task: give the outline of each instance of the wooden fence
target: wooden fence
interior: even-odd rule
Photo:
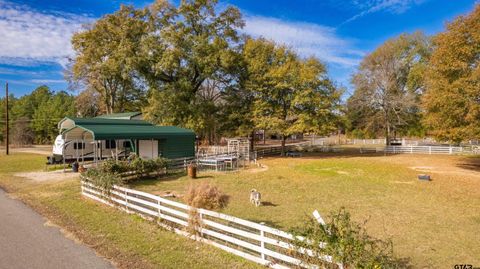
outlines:
[[[307,249],[295,249],[292,244],[294,238],[292,234],[257,223],[216,212],[202,209],[195,209],[185,204],[166,199],[158,196],[143,192],[118,186],[114,186],[108,195],[82,177],[81,189],[83,195],[99,202],[112,206],[130,213],[135,213],[152,220],[156,220],[159,225],[187,237],[204,242],[257,263],[274,268],[285,268],[298,267],[311,268],[312,266],[305,263],[292,255],[292,251],[302,255],[313,255],[312,251]],[[201,224],[200,227],[196,227],[197,234],[192,236],[187,230],[190,212],[196,212]],[[331,256],[321,256],[325,261],[334,264]],[[337,264],[338,268],[343,268],[341,264]],[[300,240],[305,240],[304,238],[296,237]]]

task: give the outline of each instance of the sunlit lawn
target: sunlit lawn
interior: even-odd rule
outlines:
[[[268,224],[286,230],[299,224],[316,208],[324,215],[343,206],[347,208],[357,221],[368,220],[367,227],[369,232],[376,237],[393,239],[395,253],[400,257],[409,257],[414,267],[452,268],[454,264],[463,263],[480,264],[480,172],[459,168],[463,164],[478,160],[462,157],[414,155],[357,157],[324,155],[325,156],[296,159],[273,158],[260,161],[269,169],[250,169],[235,173],[201,172],[198,179],[192,180],[185,177],[146,181],[135,183],[135,188],[159,194],[168,191],[173,191],[181,195],[189,184],[207,181],[220,187],[230,198],[230,203],[222,212],[239,217]],[[252,187],[260,191],[265,205],[257,208],[249,203],[249,193]],[[433,177],[433,182],[421,182],[415,177],[423,171],[417,171],[412,168],[426,169]]]
[[[129,215],[117,210],[81,197],[79,181],[75,179],[71,180],[36,183],[31,180],[14,176],[14,172],[36,171],[44,169],[45,157],[40,155],[28,154],[14,154],[10,156],[0,155],[0,187],[4,188],[13,196],[21,199],[44,215],[55,224],[60,226],[80,240],[97,251],[103,256],[113,259],[119,268],[259,268],[259,266],[243,259],[207,245],[193,241],[160,228],[154,223],[149,222],[133,215]]]

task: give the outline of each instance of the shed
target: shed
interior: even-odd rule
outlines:
[[[83,146],[77,146],[76,149],[81,148],[82,152],[88,147],[84,144],[92,145],[91,148],[94,160],[106,158],[112,155],[118,156],[127,155],[127,152],[134,152],[139,156],[143,158],[154,158],[159,156],[172,159],[173,158],[191,157],[195,155],[195,133],[191,130],[173,126],[157,126],[142,120],[133,120],[102,118],[71,118],[67,117],[59,122],[58,126],[64,141],[74,141],[77,143],[83,143]]]

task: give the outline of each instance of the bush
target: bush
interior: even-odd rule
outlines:
[[[115,173],[107,172],[100,168],[89,168],[83,175],[88,178],[88,181],[94,185],[100,188],[104,192],[109,194],[114,185],[121,185],[124,183],[121,176],[117,173]]]
[[[113,159],[108,159],[102,163],[100,167],[102,171],[106,172],[107,173],[119,173],[119,174],[130,171],[131,169],[129,164],[125,162],[119,161],[117,161]]]
[[[343,207],[337,212],[332,213],[327,223],[323,225],[311,218],[306,221],[304,226],[295,229],[291,232],[296,236],[302,236],[308,240],[295,240],[293,244],[295,248],[300,249],[304,248],[312,250],[314,257],[296,253],[305,263],[319,266],[323,268],[335,268],[336,266],[326,262],[319,257],[326,255],[332,256],[335,262],[343,264],[344,268],[403,268],[408,266],[406,260],[399,260],[393,257],[393,245],[391,240],[384,241],[372,238],[366,232],[365,228],[351,220],[350,215]]]
[[[189,211],[189,216],[187,230],[191,235],[198,236],[199,234],[199,228],[203,226],[203,224],[197,211],[196,208],[201,208],[211,210],[224,208],[228,203],[228,196],[226,195],[215,186],[212,186],[205,182],[197,185],[190,185],[188,188],[184,199],[187,204],[193,207],[193,209]]]
[[[128,172],[132,172],[137,175],[137,178],[145,177],[154,172],[159,172],[168,166],[168,160],[163,158],[158,158],[150,160],[144,160],[140,158],[134,158],[130,163],[122,161],[118,161],[111,159],[104,161],[99,167],[88,169],[84,175],[95,185],[104,189],[110,188],[116,184],[122,184],[126,182],[124,176],[132,178],[132,174],[124,174]]]
[[[187,190],[186,194],[184,198],[186,203],[191,206],[197,208],[202,208],[210,210],[219,209],[224,208],[228,203],[228,196],[224,194],[221,190],[216,187],[204,182],[196,185],[190,185]]]

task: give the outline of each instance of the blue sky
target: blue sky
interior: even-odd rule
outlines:
[[[247,25],[242,31],[255,36],[262,36],[290,46],[303,56],[315,55],[327,65],[331,76],[339,85],[347,86],[351,92],[349,79],[362,57],[387,39],[404,32],[412,32],[419,30],[431,35],[443,30],[445,22],[453,20],[456,16],[468,13],[478,1],[470,0],[322,0],[277,0],[273,1],[261,0],[220,0],[220,6],[233,5],[240,7]],[[69,41],[72,34],[81,29],[82,25],[91,22],[105,14],[113,12],[123,3],[142,7],[148,5],[150,1],[75,0],[33,1],[12,1],[0,0],[0,82],[3,86],[5,82],[9,82],[11,92],[18,96],[28,93],[38,86],[47,85],[54,90],[65,90],[67,86],[63,73],[68,58],[74,55]]]

